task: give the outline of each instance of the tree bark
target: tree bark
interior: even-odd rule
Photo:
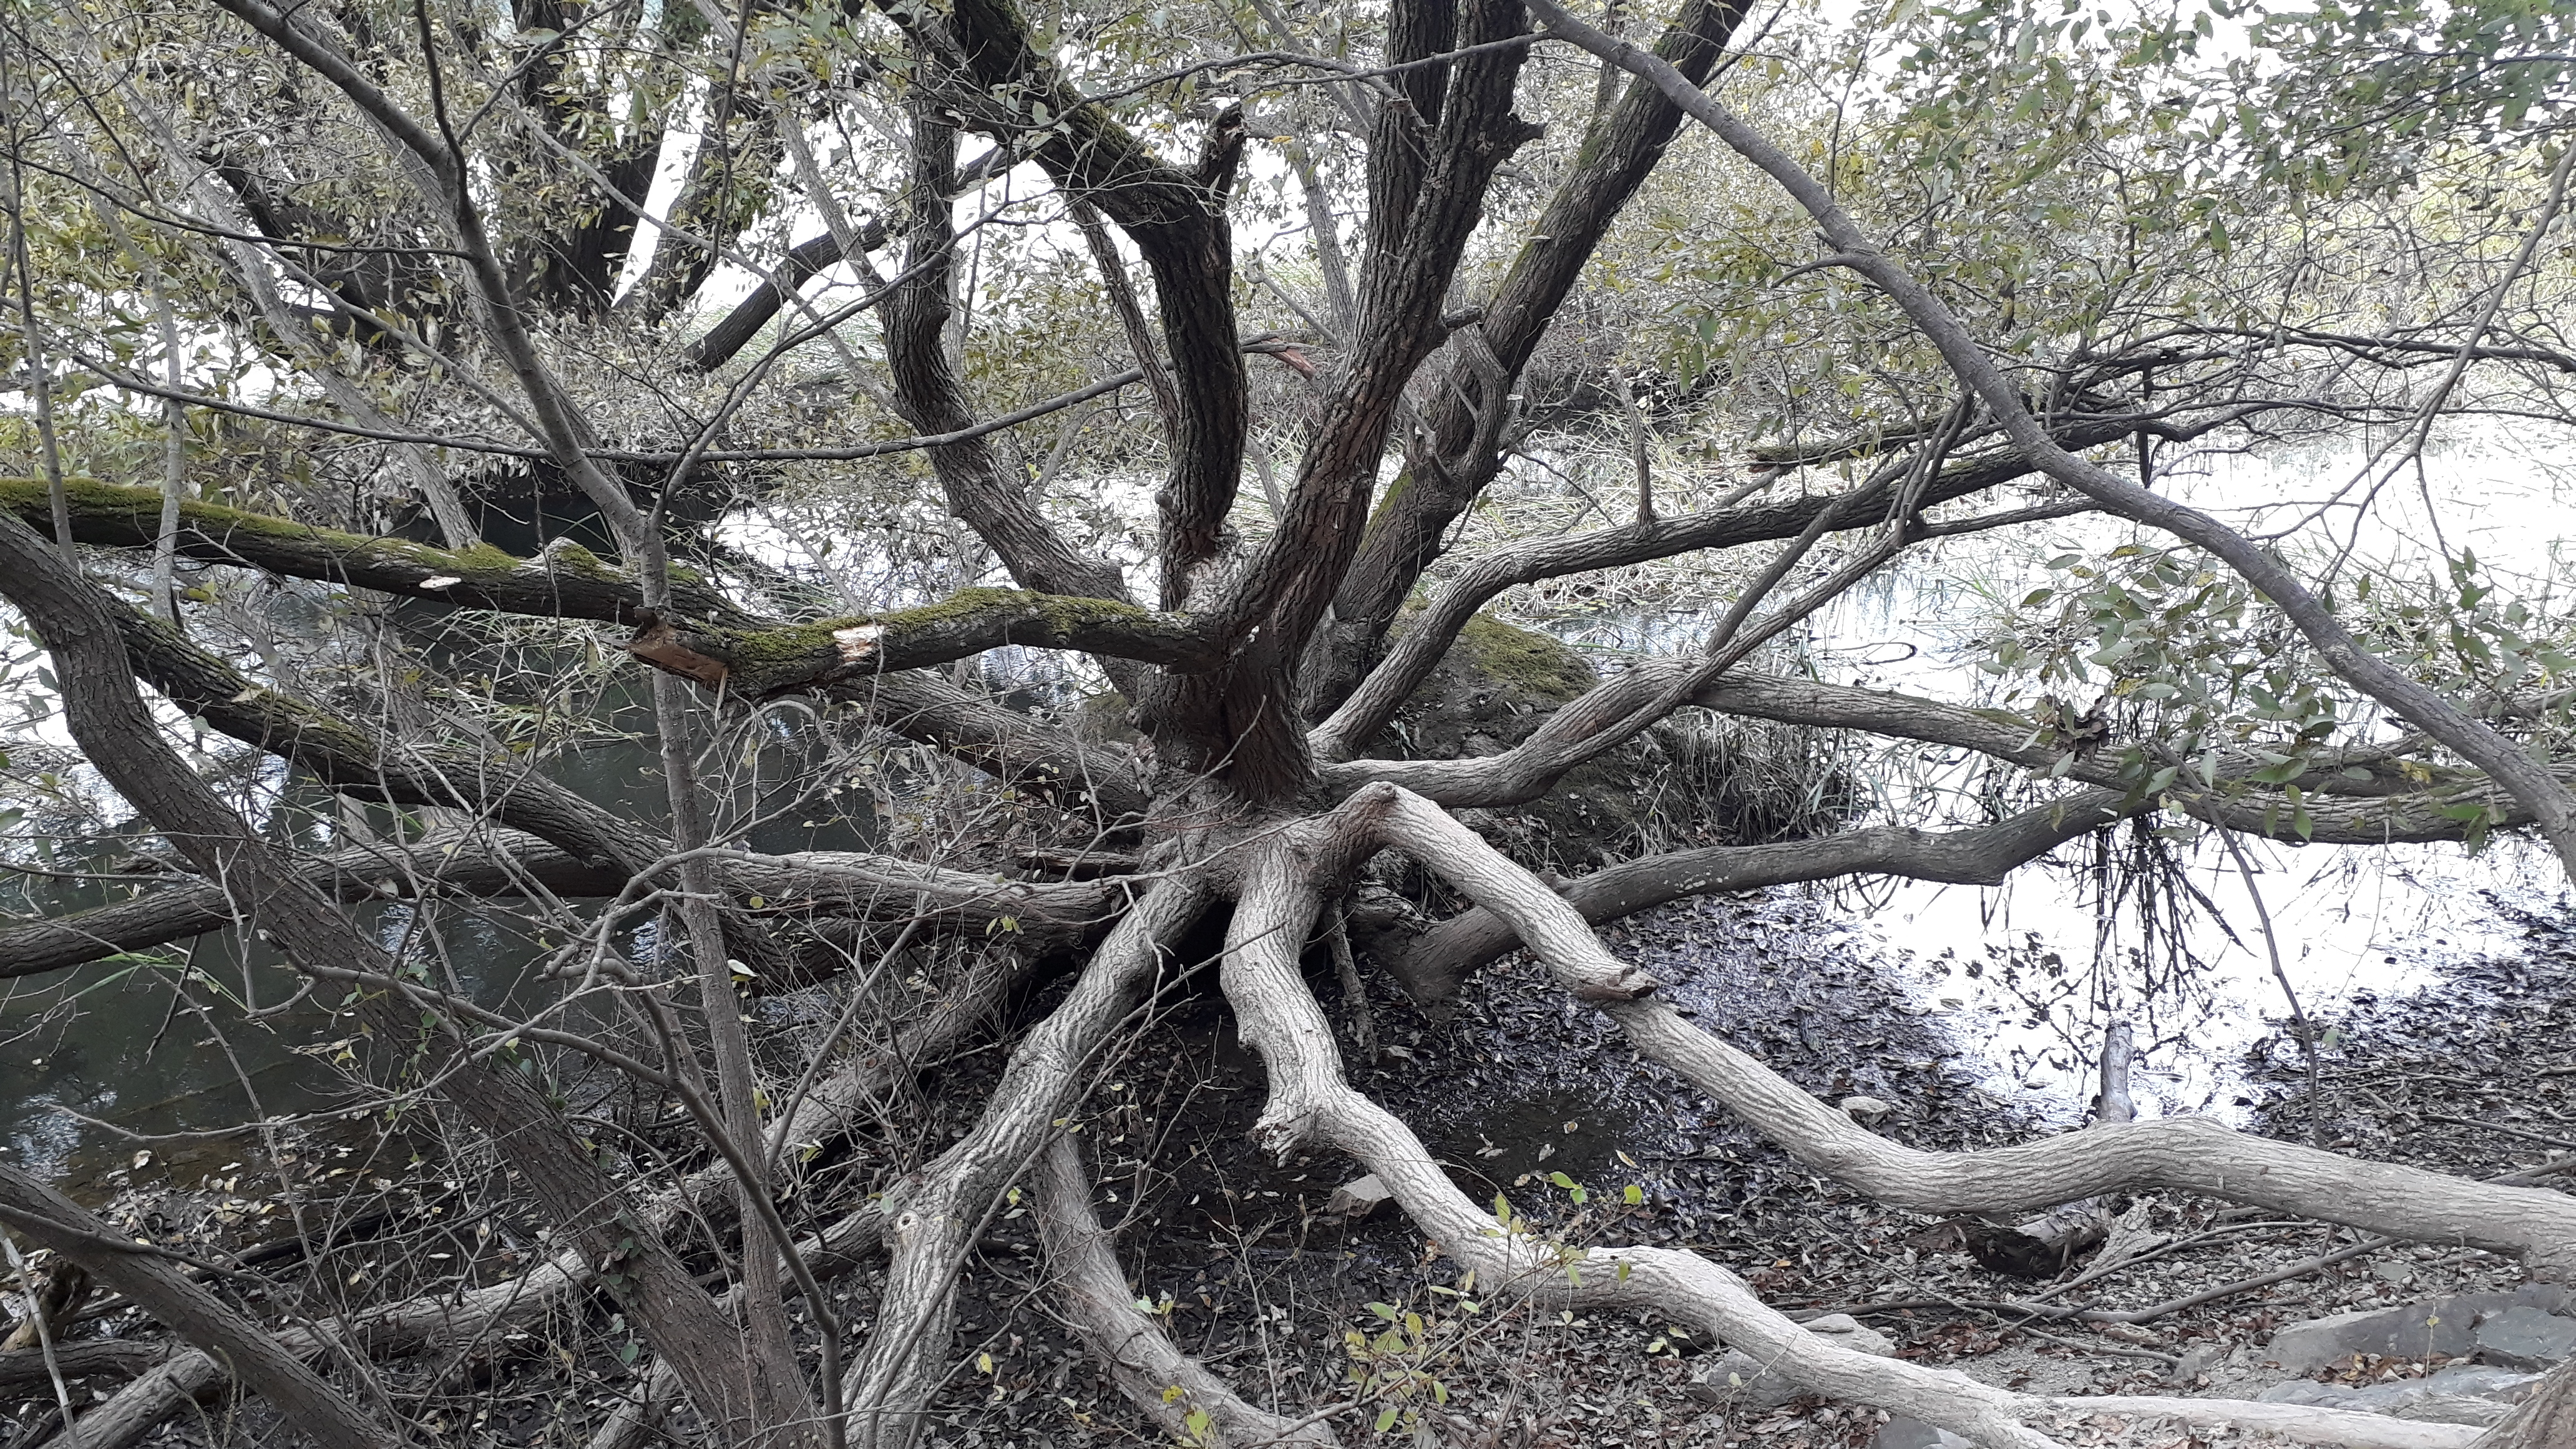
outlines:
[[[2010,1225],[1994,1225],[1971,1219],[1960,1224],[1967,1250],[1988,1270],[2033,1279],[2057,1276],[2070,1266],[2077,1255],[2090,1251],[2112,1231],[2111,1200],[2094,1196],[2060,1205],[2034,1218]],[[2131,1024],[2121,1019],[2106,1029],[2094,1118],[2095,1124],[2126,1124],[2136,1119],[2128,1081],[2135,1038]]]
[[[289,1422],[326,1449],[398,1449],[405,1436],[376,1422],[272,1337],[148,1248],[109,1246],[125,1242],[115,1229],[15,1166],[0,1165],[0,1211],[11,1224],[96,1277],[205,1353],[230,1363],[243,1381],[276,1406]]]
[[[906,1449],[921,1432],[924,1405],[948,1372],[946,1360],[954,1313],[954,1282],[987,1216],[1013,1181],[1027,1171],[1076,1097],[1105,1042],[1168,966],[1168,945],[1202,913],[1211,898],[1208,884],[1186,869],[1147,888],[1088,962],[1069,996],[1017,1045],[973,1130],[888,1197],[890,1261],[873,1334],[849,1374],[845,1396],[851,1416],[851,1442],[861,1449]]]
[[[1339,1442],[1323,1423],[1291,1421],[1250,1405],[1199,1361],[1181,1353],[1161,1327],[1136,1308],[1136,1295],[1119,1265],[1110,1236],[1097,1221],[1077,1142],[1071,1134],[1059,1134],[1040,1155],[1036,1175],[1038,1217],[1046,1254],[1068,1320],[1127,1397],[1170,1436],[1216,1449],[1247,1449],[1280,1444],[1325,1447]]]

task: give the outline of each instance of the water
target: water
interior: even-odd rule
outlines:
[[[2530,949],[2510,913],[2564,914],[2567,882],[2555,857],[2526,838],[2499,839],[2476,857],[2457,844],[2308,848],[2240,838],[2255,877],[2252,886],[2222,844],[2209,836],[2168,851],[2173,869],[2151,885],[2197,897],[2145,921],[2131,871],[2121,895],[2094,866],[2092,842],[2073,841],[1997,890],[1884,880],[1825,888],[1847,935],[1944,1022],[1995,1092],[2061,1124],[2079,1120],[2093,1094],[2102,1030],[2112,1018],[2131,1020],[2148,1055],[2134,1085],[2145,1114],[2204,1112],[2242,1121],[2246,1051],[2267,1040],[2279,1060],[2298,1058],[2282,976],[2310,1015],[2331,1017],[2358,1000],[2419,989],[2480,958],[2510,958]],[[2382,490],[2366,513],[2337,501],[2368,465],[2358,448],[2272,458],[2174,458],[2161,486],[2258,534],[2308,525],[2284,547],[2396,577],[2439,577],[2443,555],[2473,551],[2484,574],[2538,605],[2561,591],[2562,549],[2576,511],[2531,442],[2499,433],[2462,438],[2427,455],[2423,485]],[[2081,515],[2010,535],[1972,536],[1935,543],[1833,602],[1765,665],[1826,681],[1976,705],[2000,702],[1978,638],[2008,601],[2065,581],[2046,562],[2069,551],[2094,560],[2127,543],[2162,547],[2172,541],[2109,518]],[[1877,818],[1940,828],[1979,823],[1983,760],[1900,748],[1876,764]],[[1543,611],[1533,620],[1572,642],[1623,650],[1687,650],[1725,609],[1720,601],[1627,616]],[[2273,927],[2268,947],[2256,894]]]
[[[258,1150],[261,1121],[300,1131],[341,1132],[370,1095],[349,1073],[360,1062],[335,1050],[355,1025],[332,1010],[346,988],[324,985],[298,996],[302,979],[275,949],[230,930],[49,976],[0,981],[0,1152],[30,1170],[95,1195],[142,1150],[152,1153],[155,1171],[182,1183]],[[427,964],[467,997],[495,1011],[533,1011],[553,990],[529,977],[552,943],[594,918],[603,901],[572,899],[556,911],[505,898],[359,907],[360,924],[390,951]],[[639,687],[610,689],[596,710],[603,738],[558,753],[547,773],[586,798],[649,821],[663,816],[657,748]],[[775,717],[729,739],[729,750],[708,760],[737,800],[773,810],[783,782],[801,796],[829,748],[789,717]],[[753,850],[867,850],[878,830],[862,792],[848,814],[816,806],[765,815],[744,837]],[[348,842],[335,806],[306,782],[288,780],[269,805],[268,833],[291,848],[323,852]],[[8,907],[58,913],[105,903],[102,885],[15,875]],[[652,959],[656,924],[649,915],[614,938],[629,959]],[[392,829],[391,814],[375,807],[364,812],[379,835]],[[57,863],[67,873],[102,865],[69,857]]]
[[[2176,942],[2141,948],[2135,927],[2105,930],[2091,883],[2064,869],[2035,869],[2000,891],[1902,882],[1872,909],[1848,911],[1843,921],[1983,1067],[1987,1088],[2063,1124],[2079,1121],[2093,1094],[2102,1030],[2115,1017],[2133,1022],[2144,1056],[2132,1083],[2141,1116],[2205,1112],[2242,1125],[2253,1102],[2245,1088],[2248,1051],[2263,1042],[2274,1061],[2301,1063],[2295,1028],[2246,884],[2224,852],[2205,846],[2188,857],[2183,874],[2207,898]],[[2477,960],[2513,958],[2530,949],[2509,911],[2562,914],[2565,906],[2555,858],[2514,840],[2472,859],[2457,845],[2291,848],[2246,841],[2284,974],[2310,1018],[2334,1018],[2358,1002],[2424,989]],[[2136,952],[2187,951],[2188,966],[2153,973]]]

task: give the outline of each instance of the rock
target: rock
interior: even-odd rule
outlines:
[[[1871,1449],[1975,1449],[1971,1441],[1915,1419],[1900,1416],[1893,1418],[1879,1429],[1870,1442]]]
[[[2511,1295],[2487,1294],[2442,1299],[2398,1308],[2355,1311],[2292,1325],[2275,1334],[2266,1356],[2283,1368],[2304,1374],[2353,1354],[2419,1358],[2437,1354],[2464,1358],[2476,1345],[2474,1326],[2479,1315],[2512,1306]]]
[[[1775,1373],[1766,1372],[1764,1361],[1745,1351],[1731,1349],[1686,1387],[1691,1396],[1704,1404],[1764,1413],[1782,1406],[1806,1392]],[[1849,1350],[1881,1357],[1893,1356],[1895,1346],[1891,1340],[1847,1315],[1835,1313],[1803,1324],[1806,1330]]]
[[[1839,1346],[1854,1351],[1882,1357],[1894,1356],[1894,1343],[1884,1335],[1862,1324],[1848,1314],[1833,1314],[1808,1321],[1803,1325],[1809,1332],[1826,1336]]]
[[[2298,1379],[2275,1385],[2255,1396],[2260,1402],[2286,1403],[2384,1414],[2417,1421],[2482,1426],[2500,1421],[2540,1376],[2472,1366],[2449,1367],[2425,1378],[2357,1387]]]
[[[1856,1095],[1844,1099],[1839,1105],[1841,1110],[1858,1122],[1864,1125],[1871,1125],[1890,1115],[1894,1109],[1891,1104],[1873,1097]]]
[[[2474,1336],[2479,1359],[2486,1363],[2515,1369],[2540,1370],[2576,1354],[2576,1318],[2559,1316],[2528,1305],[2516,1305],[2481,1321]]]
[[[2163,1374],[2163,1382],[2170,1387],[2188,1388],[2194,1385],[2200,1376],[2225,1356],[2223,1350],[2214,1343],[2204,1341],[2190,1345]]]
[[[2508,1405],[2521,1402],[2541,1378],[2541,1374],[2480,1365],[2456,1365],[2439,1370],[2423,1381],[2429,1390],[2441,1394],[2483,1397]]]
[[[2544,1312],[2569,1317],[2576,1317],[2576,1287],[2567,1284],[2534,1282],[2525,1284],[2512,1291],[2511,1297],[2514,1303],[2537,1308]]]
[[[1377,1175],[1370,1174],[1337,1187],[1326,1203],[1326,1212],[1354,1220],[1365,1219],[1392,1199],[1392,1193]]]

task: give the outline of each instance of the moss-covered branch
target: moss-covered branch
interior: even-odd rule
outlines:
[[[855,677],[951,661],[1004,645],[1076,649],[1193,672],[1219,663],[1224,653],[1190,620],[1115,601],[1000,589],[969,589],[941,603],[875,615],[787,625],[747,612],[696,578],[675,570],[669,611],[648,611],[634,576],[565,541],[528,560],[484,544],[462,550],[322,528],[219,504],[183,502],[177,552],[186,557],[460,606],[539,616],[633,623],[640,631],[629,647],[640,658],[677,673],[754,698],[830,686]],[[160,492],[74,479],[68,486],[77,541],[105,547],[149,547],[159,531]],[[42,481],[0,478],[0,505],[41,530],[51,529],[50,502]]]
[[[996,589],[967,589],[939,603],[878,614],[797,624],[746,627],[681,619],[648,618],[628,649],[655,666],[752,699],[829,688],[858,678],[965,658],[1004,645],[1077,650],[1158,665],[1184,673],[1208,669],[1223,659],[1226,650],[1196,620],[1109,600]]]
[[[536,559],[524,559],[485,544],[462,550],[316,527],[273,516],[206,502],[182,503],[177,553],[204,562],[237,565],[459,606],[539,616],[633,622],[642,608],[642,586],[630,573],[601,561],[576,543],[558,542]],[[150,547],[158,536],[161,496],[157,489],[124,487],[87,479],[67,484],[76,540],[107,547]],[[745,622],[749,616],[702,581],[674,570],[672,607],[693,617]],[[0,478],[0,505],[44,532],[52,528],[46,485],[37,479]]]

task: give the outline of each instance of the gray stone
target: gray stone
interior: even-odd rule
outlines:
[[[1892,1105],[1875,1097],[1855,1095],[1847,1097],[1840,1102],[1840,1109],[1856,1121],[1864,1125],[1873,1124],[1890,1115],[1894,1110]]]
[[[1893,1418],[1881,1427],[1870,1442],[1870,1449],[1975,1449],[1971,1441],[1915,1419],[1900,1416]]]
[[[1366,1218],[1392,1199],[1392,1193],[1377,1175],[1371,1174],[1340,1186],[1333,1192],[1326,1205],[1327,1213],[1340,1215],[1353,1220]]]
[[[1764,1361],[1742,1350],[1730,1350],[1686,1387],[1693,1398],[1706,1404],[1749,1412],[1767,1412],[1789,1403],[1805,1392],[1779,1374],[1767,1371]],[[1807,1331],[1852,1351],[1883,1357],[1894,1355],[1893,1341],[1847,1315],[1837,1314],[1815,1319],[1803,1325]]]
[[[2303,1374],[2354,1354],[2418,1358],[2436,1355],[2464,1358],[2476,1345],[2475,1325],[2481,1313],[2498,1311],[2511,1305],[2510,1295],[2490,1294],[2455,1297],[2389,1309],[2359,1310],[2292,1325],[2275,1334],[2266,1356],[2280,1366]]]
[[[2540,1379],[2541,1374],[2481,1365],[2454,1365],[2437,1371],[2423,1381],[2430,1390],[2439,1394],[2481,1397],[2507,1404],[2519,1403]]]
[[[2566,1284],[2533,1282],[2521,1285],[2509,1295],[2514,1303],[2539,1309],[2543,1312],[2576,1318],[2576,1288]]]
[[[2270,1386],[2255,1396],[2259,1402],[2331,1407],[2349,1407],[2358,1403],[2359,1391],[2341,1386],[2326,1384],[2306,1379],[2294,1379]]]
[[[2390,1411],[2394,1417],[2415,1421],[2485,1427],[2499,1423],[2513,1412],[2509,1406],[2481,1398],[2426,1394],[2403,1402]]]
[[[2299,1379],[2274,1385],[2255,1396],[2260,1402],[2283,1403],[2377,1413],[2419,1421],[2481,1426],[2499,1422],[2539,1375],[2470,1366],[2446,1368],[2419,1380],[2404,1380],[2358,1387]]]
[[[2477,1328],[2475,1342],[2479,1358],[2484,1362],[2511,1368],[2535,1370],[2545,1368],[2576,1354],[2576,1318],[2563,1317],[2529,1306],[2517,1305],[2485,1319]]]

